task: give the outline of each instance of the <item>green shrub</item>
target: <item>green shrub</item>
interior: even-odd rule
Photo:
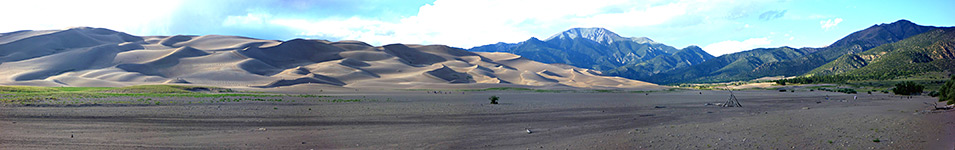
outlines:
[[[499,97],[497,96],[492,96],[488,99],[491,101],[490,104],[498,104]]]
[[[950,104],[955,104],[955,76],[951,76],[953,77],[943,85],[940,89],[938,93],[939,95],[939,101],[942,102],[947,101],[947,104],[952,105]]]
[[[837,92],[840,92],[850,94],[857,94],[857,91],[853,89],[849,88],[840,88],[842,89],[838,89]]]
[[[923,90],[924,88],[925,87],[914,82],[908,81],[904,81],[906,82],[902,82],[895,85],[896,86],[893,90],[894,93],[898,95],[916,95],[920,94]]]

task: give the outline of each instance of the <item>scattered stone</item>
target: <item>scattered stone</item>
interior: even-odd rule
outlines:
[[[267,129],[263,127],[264,128],[259,128],[256,130],[263,131],[267,131]]]
[[[528,134],[534,133],[530,130],[528,129],[527,129],[525,129],[527,133]]]
[[[807,110],[811,108],[808,107],[804,107],[801,109]]]

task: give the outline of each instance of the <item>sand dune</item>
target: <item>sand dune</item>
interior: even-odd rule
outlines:
[[[195,36],[188,35],[139,37],[106,29],[82,27],[64,30],[22,31],[0,34],[0,84],[14,85],[65,86],[122,86],[144,84],[195,84],[240,87],[277,87],[304,84],[315,84],[359,88],[408,88],[526,86],[594,88],[634,88],[657,89],[662,87],[653,84],[616,77],[601,76],[595,71],[557,64],[546,64],[530,60],[508,53],[476,53],[442,45],[391,44],[377,47],[360,41],[337,41],[296,39],[287,41],[262,40],[243,37],[215,35]]]

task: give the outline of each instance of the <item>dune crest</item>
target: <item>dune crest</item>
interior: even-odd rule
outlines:
[[[391,44],[377,47],[360,41],[341,41],[333,42],[322,40],[296,39],[287,41],[264,40],[233,36],[214,35],[194,36],[187,35],[138,37],[106,29],[85,27],[60,30],[32,31],[28,30],[0,34],[0,84],[12,85],[65,86],[122,86],[144,84],[192,84],[265,88],[306,84],[320,84],[356,88],[418,88],[477,85],[481,87],[494,86],[546,86],[592,88],[662,88],[654,84],[615,77],[602,76],[591,70],[558,64],[546,64],[526,59],[520,56],[508,53],[477,53],[442,45]]]

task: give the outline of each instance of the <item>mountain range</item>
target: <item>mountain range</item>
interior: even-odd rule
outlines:
[[[597,71],[565,65],[541,63],[510,53],[472,52],[443,45],[392,44],[381,46],[374,46],[358,41],[335,41],[296,39],[287,41],[265,40],[234,36],[213,35],[137,36],[102,28],[81,27],[62,30],[26,30],[0,34],[0,85],[67,86],[123,86],[143,84],[193,84],[235,87],[274,87],[293,86],[301,84],[361,88],[435,88],[460,87],[465,88],[507,86],[527,86],[561,88],[660,88],[657,85],[618,77],[602,76]]]
[[[714,57],[698,47],[692,46],[679,50],[667,49],[672,47],[657,43],[645,37],[635,38],[624,38],[608,30],[600,28],[575,28],[556,34],[544,42],[539,42],[535,38],[515,44],[500,43],[472,48],[471,51],[494,51],[515,53],[533,60],[552,63],[562,63],[602,71],[605,75],[618,76],[660,84],[696,83],[737,81],[776,76],[795,76],[824,74],[828,72],[815,70],[828,70],[824,67],[846,68],[846,66],[822,66],[835,61],[859,64],[861,59],[848,60],[843,55],[861,53],[886,44],[898,42],[917,35],[944,28],[918,25],[907,20],[900,20],[889,24],[878,24],[850,34],[828,46],[820,48],[794,48],[790,47],[760,48]],[[617,47],[615,43],[626,43],[630,45],[641,45],[636,47]],[[588,59],[566,59],[571,57]],[[633,55],[638,57],[617,57]],[[936,41],[945,39],[930,39]]]
[[[682,49],[678,49],[652,40],[646,37],[623,37],[613,32],[603,28],[574,28],[554,35],[542,41],[534,37],[519,43],[499,43],[475,47],[468,50],[479,52],[506,52],[520,55],[529,59],[547,63],[557,63],[604,71],[604,75],[620,76],[638,80],[644,80],[652,74],[670,70],[674,68],[689,66],[700,63],[714,57],[696,46],[690,46]]]

